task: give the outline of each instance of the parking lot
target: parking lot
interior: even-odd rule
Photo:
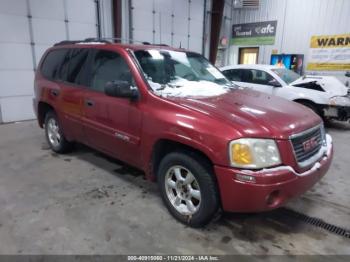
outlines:
[[[144,180],[142,173],[84,146],[78,145],[72,153],[65,155],[59,155],[52,153],[45,141],[43,130],[39,129],[35,121],[0,125],[0,254],[7,254],[190,254],[350,254],[350,239],[308,224],[293,215],[293,210],[346,229],[350,228],[350,209],[349,172],[350,168],[348,147],[350,125],[334,123],[327,129],[334,139],[335,155],[330,171],[311,191],[289,203],[286,208],[267,213],[253,214],[223,214],[222,218],[201,229],[192,229],[181,224],[169,215],[159,196],[156,184]]]

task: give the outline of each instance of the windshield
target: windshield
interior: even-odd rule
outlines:
[[[161,96],[213,96],[220,95],[227,92],[233,86],[220,71],[210,64],[205,58],[198,54],[190,52],[185,52],[165,50],[142,50],[136,51],[134,53],[139,63],[148,82],[155,93]]]
[[[300,75],[291,70],[283,68],[278,68],[280,69],[270,69],[275,73],[287,84],[289,84],[293,82],[299,78],[300,78]]]

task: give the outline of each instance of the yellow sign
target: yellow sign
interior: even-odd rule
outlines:
[[[333,35],[313,36],[311,37],[309,57],[308,61],[307,70],[322,70],[326,71],[330,70],[339,71],[343,71],[350,70],[350,34],[343,34],[339,35]]]
[[[311,39],[311,48],[335,48],[350,47],[350,34],[344,34],[342,35],[336,35],[316,36],[312,36]]]

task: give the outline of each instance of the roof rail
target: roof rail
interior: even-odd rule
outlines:
[[[54,44],[54,46],[66,45],[82,43],[97,42],[105,43],[109,43],[111,42],[102,39],[94,38],[87,38],[83,40],[64,40]]]
[[[61,41],[57,43],[54,44],[54,46],[67,45],[71,44],[75,44],[79,42],[80,42],[82,41],[74,40],[75,41],[68,40],[65,40]]]
[[[132,39],[116,38],[110,37],[112,38],[87,38],[83,40],[64,40],[54,44],[54,46],[66,45],[82,43],[98,42],[103,43],[112,43],[108,40],[116,41],[114,40],[121,41],[131,41],[136,43],[140,43],[144,45],[164,46],[169,46],[166,44],[151,44],[150,42],[133,40]]]

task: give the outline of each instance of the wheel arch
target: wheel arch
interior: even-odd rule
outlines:
[[[151,172],[153,180],[157,180],[157,172],[161,161],[165,155],[171,152],[176,152],[183,151],[187,152],[192,156],[206,161],[203,162],[208,163],[206,168],[210,168],[214,175],[213,162],[208,155],[201,150],[183,143],[169,139],[163,138],[156,141],[153,146],[152,150],[151,159]]]
[[[318,105],[318,104],[311,100],[306,98],[296,98],[298,99],[294,99],[293,101],[299,103],[307,103],[312,104],[316,106]]]
[[[45,121],[45,117],[47,113],[47,112],[52,111],[56,112],[55,111],[54,107],[48,103],[41,101],[38,104],[38,116],[37,114],[38,122],[40,127],[43,128]]]

